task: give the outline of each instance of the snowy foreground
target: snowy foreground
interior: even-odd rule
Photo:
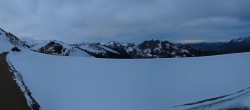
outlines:
[[[249,68],[250,62],[250,53],[216,56],[211,57],[191,58],[162,59],[134,60],[103,59],[89,58],[52,56],[25,51],[18,53],[10,53],[7,58],[23,76],[24,80],[43,110],[160,110],[183,109],[193,108],[200,109],[204,108],[209,109],[216,109],[232,107],[250,107],[250,94],[248,89],[244,91],[237,93],[240,90],[250,87],[250,72]],[[183,106],[178,106],[185,104],[221,96],[227,95],[232,93],[232,95],[214,100],[196,104]]]

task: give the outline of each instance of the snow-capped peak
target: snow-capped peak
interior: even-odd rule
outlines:
[[[232,42],[238,43],[241,42],[250,42],[250,37],[239,37],[241,38],[234,39],[229,42]]]

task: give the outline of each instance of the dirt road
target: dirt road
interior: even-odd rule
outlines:
[[[15,80],[13,80],[13,78],[12,74],[9,70],[9,67],[7,61],[6,63],[6,59],[7,53],[2,53],[4,54],[0,54],[0,110],[31,110],[29,106],[28,107],[27,102],[25,98],[25,97],[17,84]]]

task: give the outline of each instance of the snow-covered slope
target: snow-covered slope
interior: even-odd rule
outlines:
[[[110,54],[113,54],[114,58],[115,56],[120,54],[114,50],[111,49],[102,45],[99,43],[82,43],[70,44],[63,42],[55,40],[51,40],[53,41],[42,41],[34,43],[34,41],[32,42],[27,42],[27,44],[32,44],[32,45],[30,49],[36,52],[48,54],[54,55],[65,56],[70,56],[87,57],[97,57],[101,55],[106,58],[107,56],[107,58],[111,57]]]
[[[16,47],[24,49],[28,49],[29,48],[29,44],[28,46],[25,42],[22,41],[18,38],[12,34],[8,32],[7,32],[0,28],[0,53],[4,52],[8,52],[12,50],[11,49],[14,47]]]
[[[250,81],[249,67],[250,63],[250,53],[197,58],[167,59],[121,60],[87,58],[75,57],[52,56],[43,54],[35,53],[28,51],[22,51],[22,52],[8,55],[8,59],[21,74],[31,92],[34,97],[41,106],[43,110],[160,110],[185,109],[199,107],[214,110],[222,108],[236,107],[240,106],[249,107],[249,91]],[[246,90],[240,92],[243,88]]]
[[[13,48],[13,45],[9,42],[7,37],[6,36],[5,32],[1,29],[0,30],[0,55],[3,51],[4,52],[12,50],[10,49]]]

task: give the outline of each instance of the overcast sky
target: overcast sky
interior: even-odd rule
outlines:
[[[109,41],[132,42],[136,42],[151,39],[158,39],[174,41],[187,41],[187,42],[208,40],[209,41],[218,41],[245,36],[250,36],[250,0],[1,0],[0,5],[0,27],[20,37],[26,37],[36,39],[54,39],[71,42],[93,41],[97,42],[98,41],[105,42]]]

